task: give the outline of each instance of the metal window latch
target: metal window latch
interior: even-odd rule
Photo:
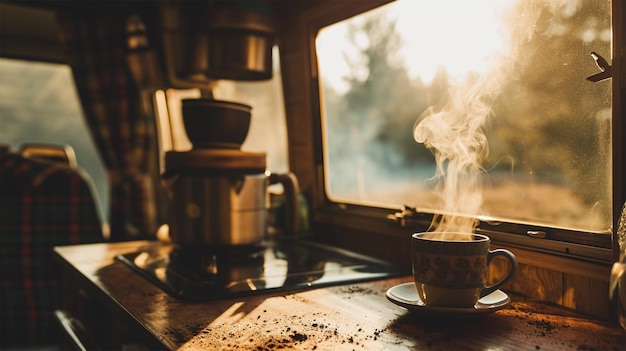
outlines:
[[[547,233],[545,231],[541,231],[529,230],[528,232],[527,230],[527,235],[534,238],[540,238],[542,239],[547,237]]]
[[[591,76],[587,77],[586,79],[592,82],[596,82],[607,79],[612,77],[612,67],[607,60],[602,57],[602,56],[595,52],[591,52],[590,54],[593,59],[598,67],[601,71],[601,72]]]
[[[387,219],[397,224],[402,227],[407,227],[407,221],[410,221],[412,219],[416,219],[417,215],[416,207],[408,205],[403,205],[402,209],[396,213],[387,215]]]

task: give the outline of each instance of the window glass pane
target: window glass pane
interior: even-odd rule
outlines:
[[[75,152],[78,166],[87,172],[95,186],[94,195],[97,199],[103,222],[108,218],[109,187],[106,173],[102,161],[88,130],[74,84],[70,67],[66,65],[6,59],[0,59],[0,130],[0,143],[8,144],[16,151],[25,143],[61,144],[71,146]]]
[[[316,40],[322,101],[327,195],[334,201],[391,207],[409,204],[429,212],[488,217],[492,219],[608,233],[611,223],[611,79],[593,83],[585,78],[600,72],[589,53],[596,52],[605,57],[611,57],[611,17],[609,0],[546,1],[442,1],[401,0],[322,29]]]

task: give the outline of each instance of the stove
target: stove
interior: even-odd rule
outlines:
[[[202,301],[272,292],[282,292],[367,281],[391,277],[410,275],[410,268],[400,267],[391,263],[312,241],[299,239],[266,240],[259,244],[235,246],[206,246],[198,245],[190,246],[164,245],[155,246],[135,252],[116,256],[116,259],[124,263],[172,296],[183,300]]]

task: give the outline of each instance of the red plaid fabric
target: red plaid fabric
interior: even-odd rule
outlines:
[[[60,164],[28,159],[12,153],[0,154],[0,329],[0,347],[55,343],[53,311],[60,307],[60,274],[52,258],[54,246],[103,241],[102,229],[91,187],[78,170]]]
[[[144,239],[155,239],[158,224],[155,188],[159,180],[158,158],[155,119],[150,107],[142,104],[140,90],[132,79],[127,63],[126,20],[130,14],[125,2],[110,2],[111,6],[119,4],[119,11],[98,12],[86,7],[75,7],[76,12],[60,13],[58,19],[61,35],[60,39],[66,54],[66,60],[71,66],[86,121],[109,174],[110,192],[110,210],[111,241],[122,241]]]

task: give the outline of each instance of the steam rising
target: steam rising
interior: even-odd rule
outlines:
[[[417,120],[414,127],[414,137],[417,142],[422,143],[433,152],[437,165],[435,177],[438,181],[437,192],[442,201],[443,209],[442,213],[434,217],[431,230],[444,233],[473,233],[478,223],[476,216],[480,214],[482,203],[482,189],[481,176],[483,172],[482,162],[488,154],[488,142],[483,131],[483,126],[492,112],[491,107],[494,99],[500,93],[502,85],[512,72],[514,59],[519,57],[521,45],[530,40],[533,34],[543,6],[536,6],[535,1],[525,1],[524,4],[510,9],[503,15],[503,23],[510,23],[509,36],[506,41],[510,46],[491,56],[492,61],[492,70],[480,76],[469,77],[465,84],[451,88],[448,99],[441,105],[429,107]],[[563,0],[558,3],[553,2],[553,10],[572,3]],[[471,235],[463,234],[458,239],[470,239]]]

